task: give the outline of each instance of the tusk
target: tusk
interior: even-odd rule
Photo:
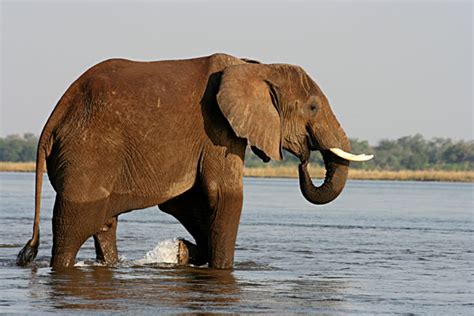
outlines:
[[[329,150],[336,155],[344,159],[351,161],[355,161],[360,162],[367,161],[373,158],[374,157],[373,155],[369,155],[363,154],[356,155],[349,153],[346,152],[341,149],[337,148],[330,148]]]

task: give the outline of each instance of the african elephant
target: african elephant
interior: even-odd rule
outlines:
[[[53,268],[72,266],[80,246],[93,235],[97,259],[111,265],[117,261],[116,232],[118,216],[123,213],[156,205],[179,220],[194,238],[196,243],[185,242],[192,255],[190,262],[198,265],[208,263],[209,267],[227,269],[233,265],[235,243],[242,206],[242,186],[244,155],[247,145],[264,161],[282,160],[282,149],[300,158],[299,174],[301,191],[307,200],[316,204],[328,203],[337,197],[345,185],[350,160],[363,160],[371,157],[350,154],[350,144],[331,109],[327,99],[319,87],[300,67],[286,64],[264,64],[223,54],[215,54],[207,57],[184,60],[138,62],[122,59],[110,59],[93,66],[82,75],[67,89],[50,116],[40,136],[37,154],[34,227],[32,237],[18,255],[17,264],[24,265],[36,258],[39,242],[40,200],[45,161],[50,181],[56,193],[53,215],[53,242],[51,264]],[[307,171],[307,161],[312,150],[321,151],[327,172],[324,182],[319,188],[314,186]]]

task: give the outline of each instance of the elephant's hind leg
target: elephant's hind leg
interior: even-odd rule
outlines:
[[[94,239],[96,254],[96,260],[107,265],[112,265],[118,263],[118,254],[116,242],[116,232],[118,220],[117,217],[113,217],[102,226],[99,231],[94,235]]]
[[[50,265],[55,269],[74,266],[77,253],[84,242],[99,231],[105,215],[108,199],[104,199],[91,202],[76,202],[64,197],[60,193],[56,197],[53,214],[53,244],[51,261]]]

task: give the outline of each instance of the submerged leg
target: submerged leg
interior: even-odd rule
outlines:
[[[117,217],[113,217],[107,221],[94,236],[94,241],[96,253],[96,260],[107,265],[112,265],[118,263],[118,254],[116,242],[116,232],[118,220]]]
[[[236,187],[232,190],[220,190],[216,197],[211,218],[209,240],[209,267],[223,269],[231,269],[233,265],[234,259],[235,246],[240,219],[243,197],[241,188]]]
[[[91,202],[75,202],[67,199],[58,194],[55,201],[53,216],[53,244],[51,261],[51,265],[54,269],[74,266],[77,253],[84,242],[101,228],[108,201],[107,199]]]

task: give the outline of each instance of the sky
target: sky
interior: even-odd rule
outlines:
[[[1,1],[1,74],[0,81],[1,107],[0,136],[29,132],[39,134],[53,108],[68,86],[88,68],[105,59],[117,57],[139,60],[180,59],[208,55],[218,52],[259,60],[264,63],[286,63],[300,65],[318,83],[329,99],[333,110],[349,137],[368,141],[373,145],[382,139],[392,139],[419,133],[427,138],[440,137],[473,140],[473,50],[472,20],[473,4],[469,1],[209,1]]]

